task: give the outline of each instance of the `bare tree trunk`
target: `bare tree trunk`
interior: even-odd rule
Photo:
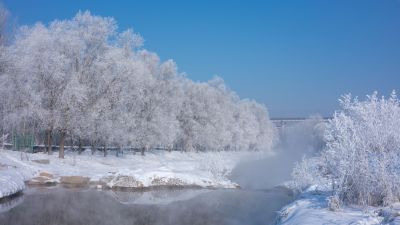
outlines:
[[[142,147],[141,150],[141,155],[144,156],[145,155],[145,151],[146,147]]]
[[[107,151],[106,146],[103,146],[104,153],[103,151],[104,157],[108,156],[107,155]]]
[[[118,146],[116,150],[116,157],[119,157],[119,153],[122,152],[122,147],[120,146]]]
[[[52,130],[50,129],[49,128],[47,135],[47,148],[48,146],[47,152],[49,155],[52,154],[52,150],[53,138]]]
[[[49,132],[46,128],[45,132],[44,143],[45,147],[44,152],[46,153],[47,152],[49,147],[48,143],[49,133]]]
[[[82,147],[82,143],[81,138],[79,138],[78,143],[78,154],[80,155],[81,154],[83,150]]]
[[[92,142],[91,151],[91,152],[93,156],[95,152],[97,147],[95,142],[94,141]]]
[[[59,158],[64,158],[64,149],[66,134],[66,132],[62,131],[60,133],[60,139],[59,154]]]

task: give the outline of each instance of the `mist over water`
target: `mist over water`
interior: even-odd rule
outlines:
[[[182,224],[217,225],[230,224],[234,225],[245,224],[271,224],[275,219],[277,211],[284,205],[289,203],[293,197],[287,190],[281,189],[266,191],[219,190],[202,193],[188,200],[176,201],[166,204],[127,204],[119,201],[104,191],[55,188],[51,189],[34,190],[26,194],[22,203],[4,213],[0,214],[0,224],[44,224],[48,225],[69,224],[101,225],[106,224],[130,225],[134,224],[149,225],[178,225]],[[153,191],[155,196],[157,195],[157,191]]]
[[[267,155],[259,159],[242,161],[232,172],[231,179],[239,184],[242,188],[249,189],[268,189],[280,184],[291,179],[291,173],[296,162],[300,161],[302,157],[312,155],[319,151],[324,147],[323,134],[325,128],[325,124],[320,116],[314,116],[305,120],[279,130],[279,134],[280,138],[278,143],[274,150],[275,154],[272,156]]]

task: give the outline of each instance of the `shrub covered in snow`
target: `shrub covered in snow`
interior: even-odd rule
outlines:
[[[333,119],[329,122],[324,136],[326,141],[326,148],[321,152],[320,156],[311,160],[305,160],[296,167],[293,173],[297,181],[302,180],[310,183],[315,182],[315,178],[322,177],[328,178],[332,181],[332,185],[335,195],[343,202],[364,205],[386,205],[399,200],[400,196],[400,107],[399,100],[393,90],[389,98],[379,97],[376,92],[363,101],[353,98],[349,95],[345,95],[340,101],[343,110],[335,112]]]

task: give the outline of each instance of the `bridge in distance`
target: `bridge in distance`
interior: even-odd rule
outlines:
[[[285,127],[297,124],[298,123],[305,121],[308,118],[303,118],[299,117],[301,118],[271,118],[271,120],[274,124],[279,130],[283,130]],[[330,117],[324,117],[323,119],[322,117],[322,122],[326,122],[326,123],[331,119],[333,119]]]

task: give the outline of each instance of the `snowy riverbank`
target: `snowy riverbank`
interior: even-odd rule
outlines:
[[[366,207],[366,208],[355,206],[343,206],[336,211],[330,210],[328,206],[329,192],[323,191],[317,191],[314,186],[304,192],[292,203],[283,208],[280,212],[280,215],[277,224],[288,225],[296,225],[307,224],[311,225],[328,224],[347,224],[362,225],[395,224],[400,224],[400,204],[387,207]]]
[[[49,155],[41,153],[31,154],[22,154],[16,151],[2,150],[0,153],[0,164],[7,168],[0,171],[0,176],[12,182],[2,182],[9,185],[1,185],[2,196],[6,196],[23,189],[23,181],[28,181],[29,184],[50,184],[59,183],[69,179],[73,176],[83,177],[88,183],[101,185],[104,188],[143,188],[161,186],[189,186],[205,188],[238,188],[237,184],[229,180],[228,176],[237,163],[249,156],[254,157],[260,156],[264,153],[246,152],[217,152],[195,153],[168,152],[160,151],[148,152],[144,157],[139,154],[126,154],[121,157],[110,155],[103,157],[101,153],[92,155],[90,151],[86,151],[81,155],[71,152],[67,152],[65,159],[59,159],[56,153]]]
[[[19,192],[25,189],[25,185],[24,181],[29,180],[34,174],[30,171],[29,166],[22,166],[19,159],[18,161],[16,158],[17,153],[13,153],[14,156],[12,157],[9,156],[8,151],[0,149],[0,199],[14,194]]]
[[[12,195],[21,191],[25,188],[24,179],[22,175],[16,169],[12,168],[6,168],[2,167],[0,170],[0,199],[4,197],[6,197]]]

